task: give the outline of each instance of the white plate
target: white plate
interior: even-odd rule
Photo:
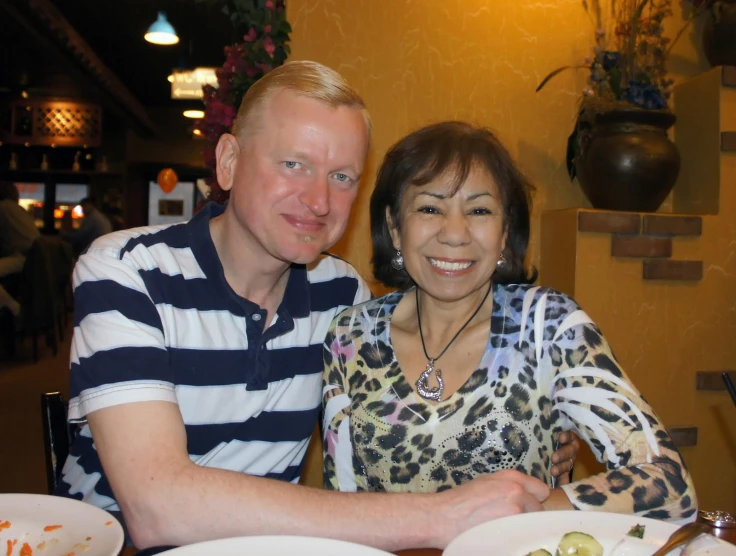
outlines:
[[[621,514],[578,511],[528,513],[499,519],[474,527],[454,539],[443,552],[443,556],[486,556],[491,555],[524,556],[537,549],[544,549],[554,555],[560,539],[568,532],[578,531],[592,535],[604,548],[604,556],[650,556],[677,529],[677,525],[656,520]],[[736,547],[710,536],[703,536],[684,551],[676,549],[669,555],[698,556],[736,556]],[[637,524],[645,525],[644,541],[625,536],[632,527]],[[625,546],[613,547],[625,538]]]
[[[374,548],[342,541],[310,537],[290,536],[251,536],[217,540],[194,544],[181,547],[165,552],[166,555],[175,556],[233,556],[283,556],[287,555],[312,556],[386,556],[391,554]]]
[[[23,544],[27,543],[33,551],[34,556],[61,556],[74,552],[79,556],[117,556],[122,546],[124,537],[122,528],[118,521],[108,513],[94,506],[72,499],[54,496],[29,494],[0,494],[0,522],[11,522],[10,528],[0,528],[0,554],[5,555],[7,550],[7,541],[17,541],[12,552],[14,556],[19,554]],[[59,524],[63,527],[45,533],[44,527]]]

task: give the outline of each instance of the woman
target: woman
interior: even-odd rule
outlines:
[[[399,291],[343,311],[335,320],[325,342],[324,401],[325,481],[327,488],[343,490],[433,492],[450,488],[483,474],[510,468],[525,472],[554,487],[550,472],[556,434],[570,428],[587,442],[608,471],[552,490],[545,509],[574,509],[620,512],[673,520],[691,518],[697,509],[693,486],[680,456],[657,417],[621,370],[599,329],[571,298],[559,292],[530,285],[536,278],[524,265],[529,236],[531,186],[516,167],[507,151],[490,132],[458,121],[427,126],[400,141],[386,154],[371,201],[374,273],[382,283]]]

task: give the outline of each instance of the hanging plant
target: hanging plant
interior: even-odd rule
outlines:
[[[610,16],[606,16],[601,0],[582,0],[582,5],[595,27],[595,39],[592,56],[585,59],[583,64],[558,68],[545,77],[537,88],[537,92],[543,89],[551,79],[568,69],[583,69],[588,71],[588,82],[581,95],[578,121],[569,139],[566,160],[570,178],[576,177],[576,159],[578,148],[579,133],[590,127],[599,114],[614,110],[635,107],[646,110],[667,110],[673,80],[668,77],[666,67],[667,57],[673,45],[681,35],[684,28],[676,35],[674,41],[664,35],[664,20],[672,15],[671,0],[622,0],[612,3]]]
[[[582,69],[588,72],[587,83],[580,96],[577,119],[567,143],[566,162],[570,179],[576,178],[593,207],[607,210],[656,211],[674,186],[680,167],[679,151],[666,134],[675,121],[675,115],[667,108],[673,82],[667,73],[666,62],[673,46],[697,14],[690,14],[673,40],[664,35],[665,20],[672,15],[672,0],[613,0],[604,11],[603,0],[582,0],[582,6],[589,15],[595,31],[595,41],[592,54],[580,64],[556,69],[543,79],[536,91],[542,90],[557,75],[568,69]]]
[[[195,124],[209,144],[203,151],[205,165],[214,173],[207,181],[210,191],[208,199],[223,204],[230,194],[220,188],[215,175],[215,148],[221,135],[230,131],[243,97],[252,84],[274,68],[284,63],[290,53],[289,44],[291,28],[286,18],[285,0],[198,0],[223,5],[222,10],[230,19],[235,30],[242,40],[224,48],[225,62],[216,71],[219,86],[204,85],[203,90],[204,94],[205,116]]]
[[[704,53],[709,63],[713,67],[721,65],[736,65],[736,0],[684,0],[686,5],[690,4],[690,17],[694,18],[703,13],[707,14],[702,30],[702,44]]]

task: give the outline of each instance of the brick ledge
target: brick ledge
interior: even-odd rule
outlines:
[[[725,131],[721,133],[721,152],[736,152],[736,131]]]
[[[653,258],[668,258],[672,256],[672,239],[668,237],[656,237],[637,235],[622,235],[614,234],[611,243],[611,256],[616,257]]]
[[[650,236],[702,236],[702,216],[659,213],[639,213],[583,209],[579,209],[578,216],[578,231],[582,232],[618,234],[642,234]]]
[[[685,260],[654,259],[643,261],[643,279],[648,280],[687,281],[701,281],[703,274],[703,261]]]

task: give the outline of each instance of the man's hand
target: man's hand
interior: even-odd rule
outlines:
[[[551,469],[551,475],[557,479],[557,486],[570,483],[570,471],[571,471],[580,448],[580,444],[577,435],[569,431],[564,431],[559,434],[558,439],[559,447],[552,456],[553,465]]]
[[[444,523],[448,527],[438,527],[436,544],[438,548],[443,548],[455,537],[466,530],[484,522],[510,515],[543,510],[541,503],[551,494],[547,485],[537,479],[514,470],[504,470],[492,474],[479,477],[459,487],[437,494],[438,512],[442,518],[435,523]]]

